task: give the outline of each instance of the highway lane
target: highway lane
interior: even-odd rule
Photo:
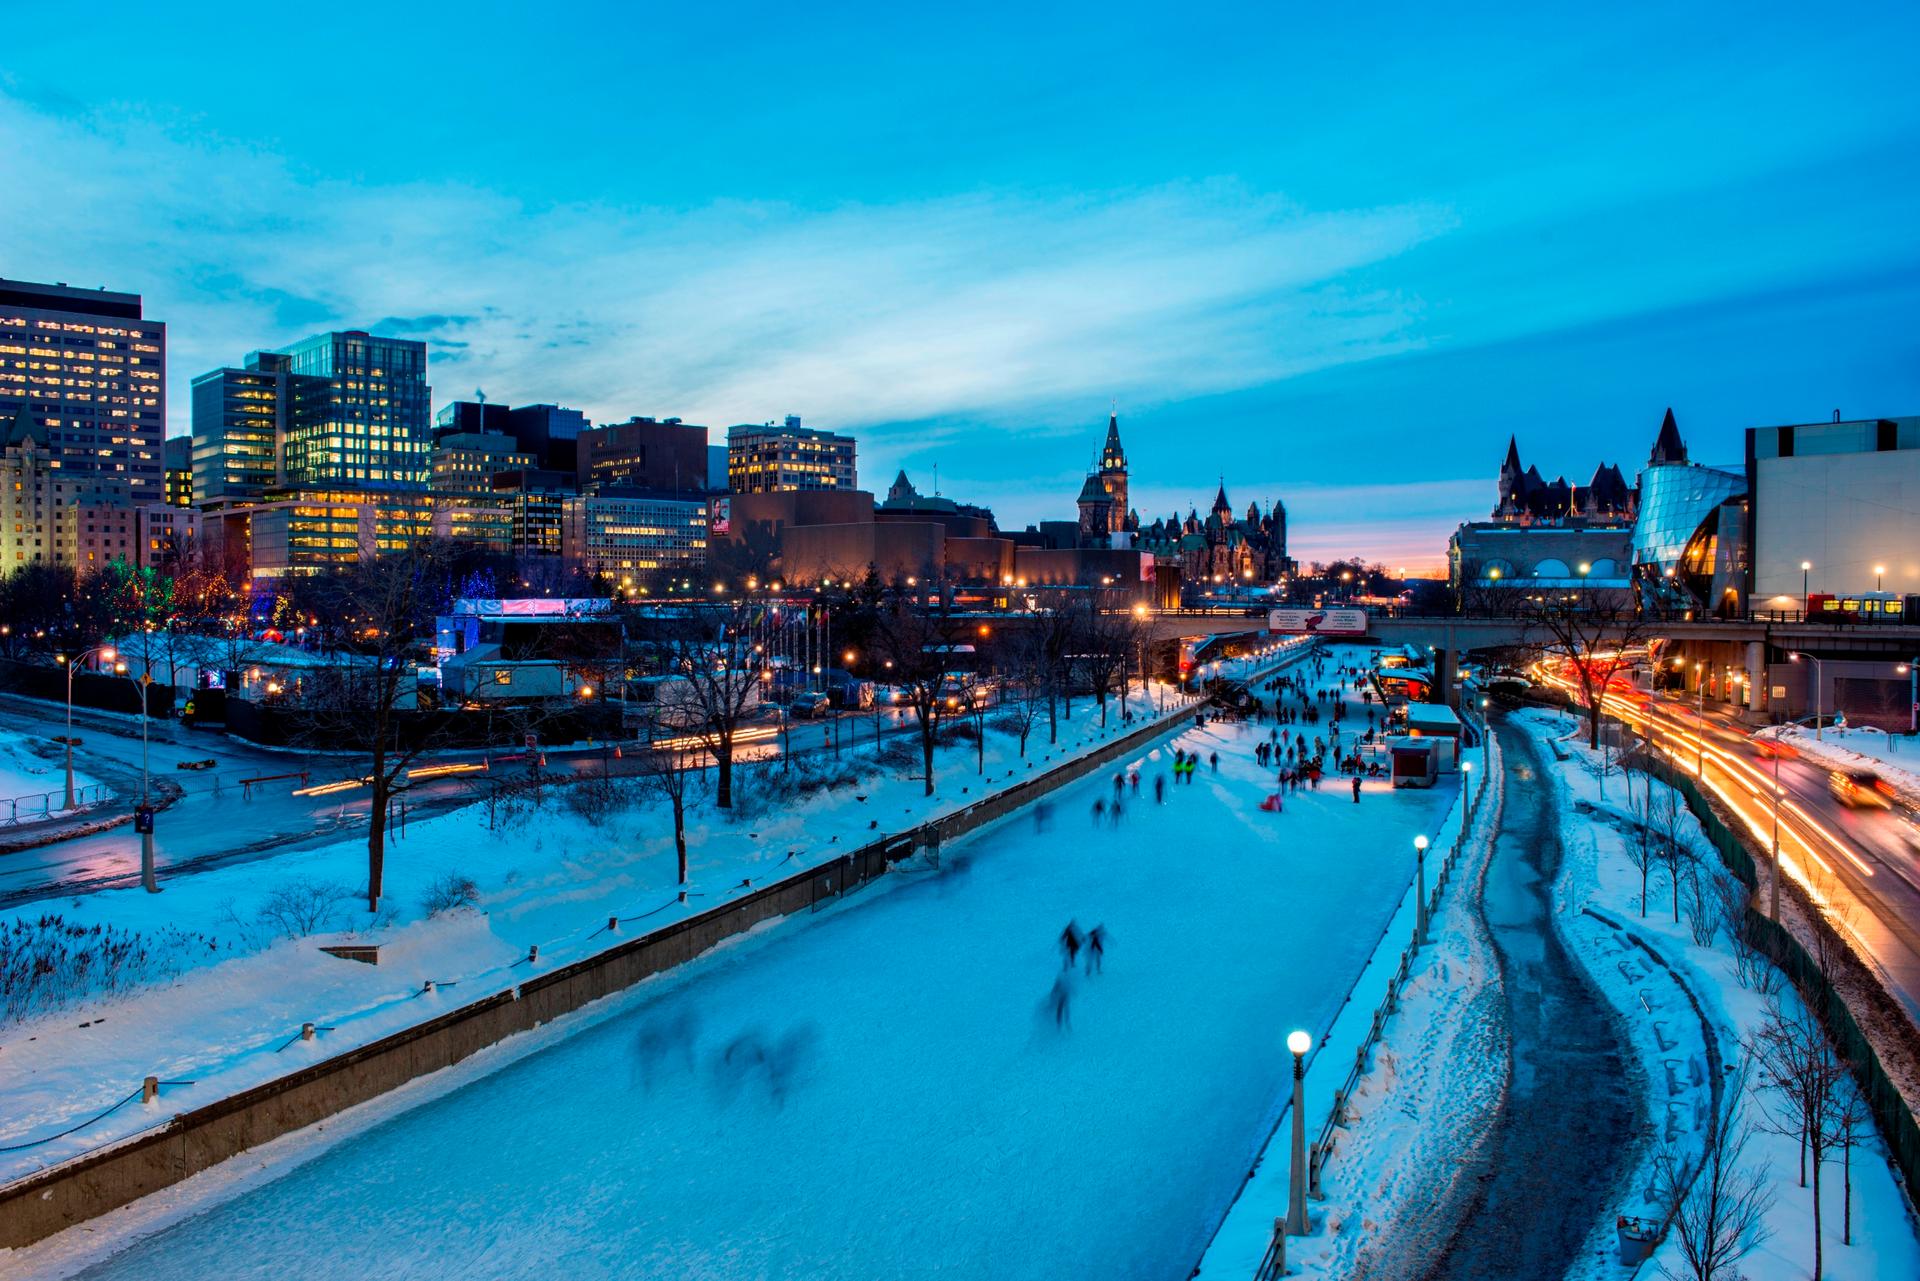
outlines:
[[[1762,756],[1742,725],[1722,712],[1698,711],[1692,700],[1659,698],[1617,688],[1604,698],[1605,710],[1637,732],[1682,771],[1694,775],[1744,822],[1766,860],[1777,815],[1782,869],[1819,904],[1910,1015],[1920,1022],[1920,850],[1906,816],[1882,810],[1850,810],[1829,793],[1827,769],[1799,758],[1778,760],[1778,811],[1775,806],[1775,760]],[[1548,683],[1578,696],[1566,676],[1542,672]]]

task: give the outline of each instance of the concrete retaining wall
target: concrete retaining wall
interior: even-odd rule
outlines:
[[[855,850],[829,863],[803,872],[399,1032],[241,1093],[174,1117],[161,1127],[99,1152],[80,1157],[0,1188],[0,1249],[24,1246],[170,1186],[243,1151],[359,1105],[413,1079],[458,1063],[484,1047],[552,1020],[698,956],[722,941],[767,920],[809,908],[876,877],[916,849],[957,839],[1186,725],[1192,713],[1185,709],[1148,723],[1102,747],[933,822]]]

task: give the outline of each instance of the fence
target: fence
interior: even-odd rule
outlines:
[[[47,792],[0,799],[0,828],[39,822],[53,818],[74,815],[102,804],[114,794],[105,784],[94,783],[77,786],[74,792],[74,806],[66,807],[64,787]]]
[[[1920,1203],[1920,1125],[1839,991],[1796,936],[1748,903],[1745,924],[1753,944],[1786,973],[1805,1002],[1818,1015],[1829,1036],[1848,1063],[1912,1198]],[[1682,795],[1727,867],[1752,890],[1760,886],[1756,860],[1741,838],[1723,822],[1691,777],[1649,755],[1645,765]]]
[[[720,942],[767,920],[814,909],[881,876],[895,862],[996,821],[1045,792],[1077,780],[1181,726],[1195,704],[1187,701],[1170,712],[1032,780],[1028,780],[932,822],[898,833],[546,973],[498,991],[448,1013],[103,1145],[0,1188],[0,1250],[24,1246],[176,1183],[238,1153],[367,1101],[410,1080],[458,1063],[488,1045],[546,1023],[702,954]],[[1269,671],[1311,650],[1298,647],[1265,669]],[[618,918],[599,928],[617,928]]]

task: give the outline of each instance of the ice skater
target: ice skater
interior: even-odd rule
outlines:
[[[1353,803],[1359,804],[1362,790],[1362,781],[1359,775],[1356,773],[1352,780],[1352,793]]]
[[[1070,920],[1061,933],[1059,941],[1063,956],[1062,969],[1072,970],[1083,944],[1082,937],[1074,921]]]
[[[1070,1013],[1071,987],[1067,975],[1063,974],[1056,977],[1047,999],[1047,1003],[1051,1010],[1056,1028],[1071,1031]]]
[[[1090,975],[1101,973],[1103,968],[1106,932],[1103,924],[1097,924],[1088,933],[1086,939],[1086,973]]]

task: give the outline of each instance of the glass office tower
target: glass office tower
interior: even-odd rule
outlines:
[[[291,375],[327,379],[330,384],[327,405],[297,415],[289,424],[284,443],[286,482],[292,485],[341,485],[381,489],[424,490],[428,487],[431,443],[430,390],[426,378],[426,346],[420,341],[379,337],[358,331],[324,333],[285,349]]]

